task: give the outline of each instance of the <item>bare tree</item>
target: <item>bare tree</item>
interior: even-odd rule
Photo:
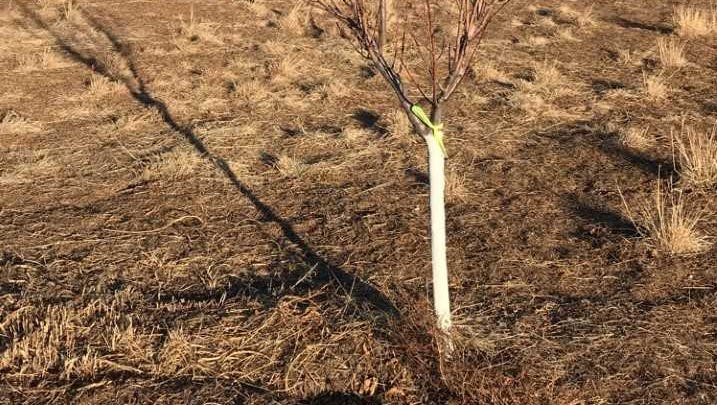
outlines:
[[[388,27],[386,0],[313,0],[313,4],[335,18],[346,36],[354,40],[359,51],[372,62],[373,66],[391,87],[417,134],[425,140],[429,157],[432,258],[434,307],[440,329],[448,335],[452,323],[448,288],[444,196],[445,181],[444,172],[446,153],[443,140],[443,123],[444,107],[464,79],[491,20],[511,0],[408,0],[400,2],[400,27]],[[419,60],[419,67],[411,69],[406,62],[407,52]],[[392,49],[387,49],[388,37],[393,34]],[[420,104],[430,109],[428,115]]]

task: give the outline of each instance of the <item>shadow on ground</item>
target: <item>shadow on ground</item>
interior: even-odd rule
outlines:
[[[110,45],[113,56],[125,63],[128,74],[118,71],[115,64],[106,63],[106,57],[94,51],[92,47],[80,47],[74,44],[71,38],[47,22],[34,10],[26,4],[18,4],[21,12],[35,24],[53,37],[58,47],[74,60],[81,63],[94,72],[114,82],[122,83],[135,101],[149,109],[156,110],[167,127],[193,147],[194,151],[211,163],[234,187],[239,193],[251,203],[260,214],[262,222],[271,223],[279,227],[285,239],[297,247],[298,253],[292,258],[311,272],[282,280],[283,284],[293,286],[290,290],[294,293],[302,291],[318,289],[328,284],[337,283],[344,292],[354,298],[385,314],[395,317],[399,315],[397,308],[383,293],[373,286],[353,275],[348,273],[315,251],[305,239],[297,233],[291,223],[283,218],[241,181],[223,158],[209,150],[191,127],[177,122],[165,102],[153,95],[151,90],[147,85],[135,61],[131,44],[125,42],[111,30],[110,23],[92,15],[85,8],[78,8],[88,26],[73,23],[74,33],[88,32],[90,38],[103,37]],[[258,279],[247,285],[241,280],[237,280],[227,291],[192,293],[184,292],[185,299],[208,299],[216,296],[251,291],[256,295],[267,295],[276,299],[276,292],[265,291],[266,286],[270,285],[275,281]]]

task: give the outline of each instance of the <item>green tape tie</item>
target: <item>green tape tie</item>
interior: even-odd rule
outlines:
[[[424,124],[432,130],[433,137],[439,146],[443,154],[444,158],[447,158],[447,155],[443,140],[444,140],[443,123],[436,125],[433,123],[425,112],[420,106],[416,104],[411,107],[412,113]]]

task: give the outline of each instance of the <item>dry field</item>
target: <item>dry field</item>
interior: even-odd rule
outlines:
[[[709,1],[647,0],[514,0],[494,23],[473,68],[447,113],[449,256],[457,348],[451,360],[439,361],[430,303],[430,262],[425,147],[411,131],[386,86],[326,17],[287,0],[0,0],[0,404],[503,404],[508,405],[717,404],[717,4]]]

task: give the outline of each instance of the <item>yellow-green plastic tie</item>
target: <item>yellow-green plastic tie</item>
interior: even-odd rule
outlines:
[[[411,107],[412,113],[423,123],[432,130],[433,137],[439,146],[443,154],[444,158],[448,158],[444,144],[444,139],[443,124],[434,124],[425,112],[420,106],[416,104]]]

